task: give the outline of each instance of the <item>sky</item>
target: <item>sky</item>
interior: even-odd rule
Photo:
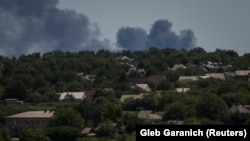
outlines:
[[[190,49],[196,47],[201,47],[208,51],[214,51],[217,49],[233,50],[241,54],[250,53],[250,15],[250,0],[41,0],[0,0],[0,55],[13,56],[18,56],[35,52],[43,53],[55,50],[70,51],[88,50],[97,51],[101,49],[105,49],[113,51],[119,51],[124,49],[133,50],[145,50],[152,46],[162,48]]]

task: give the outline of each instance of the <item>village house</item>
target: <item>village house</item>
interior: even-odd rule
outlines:
[[[198,76],[180,76],[179,79],[179,81],[195,81],[199,79]]]
[[[74,103],[77,102],[81,102],[82,100],[86,98],[86,96],[84,92],[62,92],[64,93],[59,93],[60,96],[59,99],[60,102],[68,102],[72,103],[70,102]]]
[[[235,78],[236,80],[245,81],[249,81],[250,75],[250,70],[239,70],[235,71]]]
[[[174,66],[169,70],[175,71],[179,69],[185,69],[187,67],[185,65],[181,64],[174,64]]]
[[[145,69],[137,69],[137,72],[143,75],[147,74],[146,73]]]
[[[93,128],[87,127],[86,127],[81,131],[81,135],[85,137],[92,137],[96,135],[96,134]]]
[[[24,102],[17,99],[5,99],[4,101],[5,105],[23,105]]]
[[[149,78],[149,80],[155,82],[155,83],[159,83],[163,81],[165,79],[165,75],[150,75]]]
[[[118,56],[114,58],[114,60],[119,61],[132,61],[134,60],[126,56]]]
[[[32,128],[41,128],[45,127],[49,124],[50,120],[52,117],[54,112],[50,110],[48,111],[44,110],[46,111],[29,111],[13,115],[8,116],[6,117],[6,121],[7,127],[9,132],[12,137],[18,137],[21,132],[23,129]]]
[[[148,84],[135,84],[135,88],[139,89],[146,92],[151,92],[151,89]]]
[[[206,76],[217,79],[224,80],[225,80],[225,74],[223,73],[206,73]]]
[[[191,89],[189,88],[176,88],[176,92],[181,93],[185,93],[189,91]]]
[[[137,116],[139,119],[154,120],[160,120],[163,118],[161,116],[157,114],[153,114],[151,110],[142,110],[138,112]]]
[[[244,113],[250,113],[250,105],[233,105],[230,109],[231,113],[237,113],[235,112]]]
[[[132,94],[122,95],[120,98],[120,102],[123,102],[127,99],[134,99],[132,100],[138,99],[142,99],[143,98],[145,94],[141,93],[142,94]]]

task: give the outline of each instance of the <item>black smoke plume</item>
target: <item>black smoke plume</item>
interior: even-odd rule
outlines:
[[[120,29],[117,34],[117,41],[118,45],[126,49],[132,50],[143,49],[141,50],[146,49],[150,47],[165,48],[187,49],[194,47],[196,47],[196,38],[193,31],[189,29],[187,30],[182,30],[178,36],[175,32],[171,31],[172,25],[172,23],[167,20],[157,20],[152,26],[148,35],[147,34],[144,29],[138,28],[133,28],[129,27]]]
[[[117,33],[117,42],[118,46],[120,46],[129,50],[141,50],[145,49],[145,45],[147,38],[147,34],[145,30],[141,28],[134,28],[128,27],[124,28],[124,27],[120,29],[119,29]]]
[[[54,50],[71,51],[76,51],[86,49],[95,51],[101,49],[111,49],[109,40],[100,40],[100,31],[98,27],[94,24],[89,21],[88,17],[82,14],[79,14],[72,10],[62,10],[57,8],[56,5],[60,2],[57,0],[0,0],[0,54],[10,56],[18,56],[22,54],[27,54],[35,52],[40,52],[42,53]]]

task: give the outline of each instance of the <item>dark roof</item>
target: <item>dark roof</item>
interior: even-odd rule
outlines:
[[[133,80],[133,84],[142,84],[146,83],[147,79],[143,77],[141,78],[134,78]]]
[[[151,75],[149,78],[149,80],[153,81],[157,83],[159,83],[165,79],[165,75]]]
[[[95,95],[96,91],[94,90],[85,90],[84,92],[86,96],[90,97],[94,95]]]

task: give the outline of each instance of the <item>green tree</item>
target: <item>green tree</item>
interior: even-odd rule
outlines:
[[[46,137],[46,135],[43,131],[42,129],[27,129],[23,131],[20,138],[20,141],[51,141],[47,135]]]
[[[80,132],[81,130],[75,127],[65,126],[60,126],[56,127],[50,127],[46,129],[46,133],[49,137],[51,140],[56,141],[76,141],[76,139],[80,136]]]
[[[66,126],[73,127],[82,128],[84,124],[84,121],[78,111],[75,110],[69,107],[58,107],[55,111],[53,118],[52,118],[50,123],[52,127],[59,126]]]
[[[121,124],[122,122],[122,107],[119,101],[105,101],[105,103],[103,103],[101,111],[101,116],[103,121],[109,120],[116,123]]]
[[[197,116],[200,118],[207,118],[216,121],[227,122],[229,118],[230,113],[226,103],[223,99],[213,94],[204,94],[201,98],[201,99],[197,106]]]

